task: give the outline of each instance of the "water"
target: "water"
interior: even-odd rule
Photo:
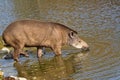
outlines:
[[[7,60],[0,59],[0,66],[3,70],[5,72],[5,76],[12,75],[18,76],[22,76],[27,78],[30,80],[120,80],[120,49],[119,51],[120,45],[120,0],[8,0],[0,0],[0,34],[2,34],[2,32],[6,27],[7,25],[16,20],[25,19],[37,19],[43,21],[49,21],[58,22],[68,26],[69,27],[77,31],[78,32],[80,37],[86,41],[90,46],[90,52],[86,53],[81,53],[77,50],[73,48],[66,48],[62,51],[63,55],[62,57],[53,57],[55,56],[51,52],[47,52],[47,54],[42,58],[44,59],[40,62],[38,61],[35,54],[34,53],[30,54],[30,58],[20,58],[21,62],[15,64],[14,65],[13,60]]]

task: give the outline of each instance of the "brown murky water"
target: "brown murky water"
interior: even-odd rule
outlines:
[[[73,47],[63,49],[62,54],[63,52],[63,56],[55,57],[54,56],[52,52],[47,52],[43,58],[44,59],[40,62],[38,61],[33,51],[32,55],[31,53],[29,58],[20,58],[21,62],[13,64],[13,60],[8,60],[0,59],[0,66],[3,71],[4,71],[4,75],[7,76],[12,75],[25,77],[29,80],[120,80],[120,0],[0,0],[0,34],[4,30],[7,25],[13,21],[21,19],[37,19],[43,21],[49,21],[58,22],[66,25],[71,28],[79,32],[80,37],[86,41],[90,46],[90,52],[86,53],[80,53],[79,50],[72,48]]]

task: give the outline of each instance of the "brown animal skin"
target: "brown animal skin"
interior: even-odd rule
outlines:
[[[14,52],[13,56],[15,61],[18,61],[19,54],[22,52],[23,52],[23,48],[26,47],[37,47],[37,51],[38,57],[41,57],[42,53],[42,48],[44,47],[48,47],[52,49],[56,55],[60,55],[61,53],[61,49],[62,45],[68,44],[73,46],[79,48],[86,50],[88,50],[88,46],[89,47],[86,42],[85,42],[78,37],[77,32],[69,28],[64,25],[58,23],[48,22],[42,22],[35,20],[22,20],[14,22],[9,25],[8,26],[4,31],[2,37],[6,45],[6,46],[10,46],[14,48]]]

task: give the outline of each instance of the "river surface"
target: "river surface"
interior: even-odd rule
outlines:
[[[47,52],[43,57],[42,61],[37,60],[36,53],[37,52],[31,52],[29,53],[30,57],[29,58],[21,57],[19,63],[14,63],[14,61],[12,60],[5,60],[1,58],[0,61],[0,67],[4,72],[4,76],[8,76],[11,75],[23,77],[27,78],[29,80],[120,80],[120,0],[0,0],[0,33],[1,35],[4,29],[5,29],[7,25],[14,21],[24,19],[35,19],[43,21],[49,21],[61,23],[75,30],[79,33],[79,36],[87,42],[90,46],[90,51],[86,53],[87,52],[83,53],[78,50],[73,48],[74,47],[67,47],[62,50],[63,55],[62,56],[54,57],[54,55],[52,51],[47,51]],[[3,56],[3,54],[0,55]]]

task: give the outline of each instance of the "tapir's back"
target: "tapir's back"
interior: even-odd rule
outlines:
[[[43,42],[44,44],[42,45],[51,45],[51,41],[52,41],[52,45],[53,44],[58,41],[64,42],[68,42],[66,41],[67,39],[68,31],[69,33],[71,29],[70,29],[67,27],[63,25],[57,23],[47,22],[42,22],[34,20],[20,20],[22,21],[17,21],[13,23],[12,23],[7,27],[3,33],[3,38],[6,43],[10,45],[14,43],[16,41],[21,42],[22,44],[22,42],[26,45],[30,46],[34,46],[41,45]]]

